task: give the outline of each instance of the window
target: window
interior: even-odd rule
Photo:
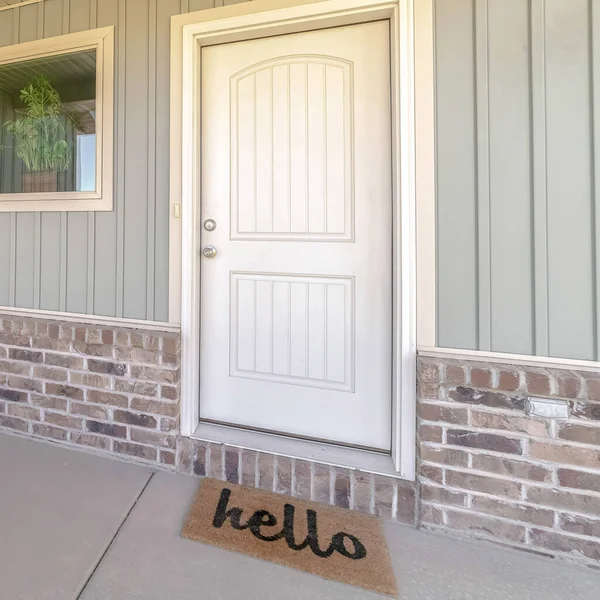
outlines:
[[[0,48],[0,211],[75,211],[112,210],[113,134],[113,27]]]

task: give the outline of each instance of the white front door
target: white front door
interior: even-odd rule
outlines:
[[[200,417],[205,420],[389,451],[391,441],[392,323],[392,205],[389,22],[363,24],[202,48],[202,131],[201,240],[203,249],[215,248],[216,256],[202,258],[201,278]]]

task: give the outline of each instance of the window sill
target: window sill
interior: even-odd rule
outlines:
[[[101,198],[94,193],[83,193],[69,192],[64,194],[65,198],[57,198],[57,194],[38,193],[32,194],[2,194],[0,198],[0,213],[5,212],[88,212],[113,211],[112,198]]]

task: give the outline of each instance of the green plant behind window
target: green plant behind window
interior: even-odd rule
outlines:
[[[39,75],[21,90],[20,99],[25,105],[25,110],[16,112],[23,115],[13,121],[7,121],[4,125],[5,129],[14,137],[15,150],[18,157],[22,159],[28,170],[32,172],[53,171],[64,171],[69,168],[72,158],[72,145],[67,141],[65,123],[69,117],[63,105],[58,92],[44,75]]]

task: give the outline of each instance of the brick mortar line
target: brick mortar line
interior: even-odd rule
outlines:
[[[437,502],[424,501],[421,503],[425,506],[430,506],[440,510],[455,512],[468,515],[474,515],[499,521],[509,524],[520,526],[524,528],[535,528],[544,529],[554,533],[561,532],[564,530],[549,528],[529,522],[523,521],[519,521],[505,517],[499,516],[495,514],[482,512],[475,509],[471,509],[454,505],[444,504]],[[600,538],[591,537],[591,540],[598,541]]]
[[[513,476],[504,476],[500,474],[464,466],[456,467],[433,462],[431,461],[421,461],[425,466],[439,468],[439,469],[452,471],[479,476],[483,476],[502,481],[527,484],[536,483],[534,484],[543,483],[530,479],[526,479]],[[596,471],[591,474],[598,474]]]
[[[542,437],[531,434],[512,431],[478,427],[464,424],[448,424],[444,422],[436,421],[421,421],[422,425],[430,426],[459,431],[465,431],[469,433],[475,433],[492,434],[512,440],[520,441],[525,439],[543,443],[550,443],[556,446],[567,445],[577,447],[597,448],[600,451],[600,446],[595,444],[587,444],[561,438],[555,439],[551,437],[549,433],[547,437]],[[600,429],[600,421],[597,426],[593,426],[581,425],[590,429]],[[467,446],[458,446],[450,444],[445,444],[446,447],[470,448]],[[580,421],[566,421],[573,424],[580,425]],[[594,423],[597,421],[581,421],[584,423]]]
[[[428,448],[439,450],[443,449],[456,451],[456,450],[477,455],[482,454],[488,454],[491,456],[536,463],[548,462],[542,459],[522,454],[517,454],[509,453],[483,448],[479,448],[472,446],[464,446],[420,439],[418,445]],[[558,447],[572,447],[585,450],[600,451],[600,446],[596,445],[587,445],[580,442],[572,442],[569,440],[555,440],[551,438],[533,438],[525,436],[521,440],[532,440]],[[553,460],[551,463],[555,464]]]
[[[567,537],[570,537],[584,541],[589,541],[600,544],[600,537],[588,536],[567,531],[560,529],[553,528],[529,522],[516,521],[509,518],[459,507],[452,505],[446,505],[426,502],[425,505],[430,505],[436,508],[469,515],[477,515],[486,518],[503,522],[508,524],[520,526],[529,529],[538,529],[550,533],[559,534],[563,534]]]
[[[522,396],[526,395],[541,396],[564,397],[570,399],[575,399],[580,398],[587,389],[590,382],[596,381],[596,377],[583,377],[578,375],[574,375],[570,377],[564,377],[557,375],[547,375],[550,386],[547,391],[539,391],[536,389],[530,389],[525,383],[515,389],[503,387],[487,387],[470,382],[466,383],[435,382],[423,382],[431,386],[437,386],[439,390],[443,392],[454,391],[460,388],[474,390],[482,394],[500,394],[514,396]],[[579,389],[576,396],[564,396],[560,394],[560,388],[559,383],[566,379],[573,379],[578,380]],[[524,373],[524,378],[527,379],[527,373]],[[552,385],[554,380],[557,385]]]
[[[18,402],[6,401],[5,407],[11,406],[35,409],[42,411],[43,415],[48,413],[57,415],[96,421],[104,422],[148,430],[157,430],[152,428],[125,422],[117,421],[112,417],[96,417],[86,414],[75,412],[69,410],[65,411],[49,407],[23,402]],[[95,404],[74,400],[84,406],[89,406],[92,408],[102,408],[113,411],[119,410],[141,416],[150,416],[159,420],[163,419],[171,421],[176,421],[180,414],[173,416],[165,415],[155,412],[146,412],[128,408],[116,407],[111,405]],[[7,412],[5,413],[0,413],[9,416],[13,416]]]
[[[445,533],[449,533],[460,539],[472,540],[476,538],[504,546],[508,545],[512,547],[518,547],[526,551],[531,551],[532,548],[537,548],[539,547],[503,538],[496,537],[480,530],[475,531],[466,529],[455,528],[446,524],[426,523],[421,523],[420,528],[435,531],[441,531]],[[540,548],[540,553],[548,555],[554,555],[556,551],[552,551]]]
[[[544,507],[538,504],[533,504],[520,499],[511,499],[504,497],[495,496],[484,492],[469,491],[454,489],[448,490],[446,486],[430,485],[425,486],[454,492],[459,492],[466,496],[468,495],[477,498],[496,501],[496,502],[522,508],[527,508],[535,510],[543,509],[556,515],[572,516],[584,518],[590,521],[600,524],[600,518],[596,515],[585,513],[580,513],[575,510],[563,508],[551,507]],[[451,508],[455,507],[473,513],[479,512],[471,506],[463,506],[432,500],[420,500],[423,505],[433,505],[445,508]],[[495,518],[504,518],[490,513],[479,513],[486,514]]]
[[[515,454],[505,453],[497,451],[466,446],[459,446],[453,445],[443,442],[433,442],[421,441],[420,444],[436,444],[435,448],[439,449],[458,450],[475,455],[489,455],[490,457],[507,459],[520,460],[529,458],[535,461],[541,460],[534,457],[529,457],[522,454]],[[427,447],[433,447],[432,445]]]
[[[0,331],[10,335],[25,337],[33,337],[55,339],[66,339],[60,335],[71,331],[71,338],[75,330],[85,331],[87,339],[89,332],[111,332],[128,336],[135,335],[147,336],[153,338],[162,339],[181,335],[180,331],[157,330],[140,327],[129,327],[118,325],[80,323],[73,321],[61,321],[32,317],[27,320],[12,319],[4,317],[0,319]],[[47,332],[45,333],[38,331],[39,326],[49,328],[54,327],[58,328],[58,337],[50,337]],[[12,327],[13,324],[25,325],[32,324],[31,331],[23,332],[15,331]]]
[[[132,412],[139,412],[145,414],[159,414],[157,413],[148,413],[148,411],[142,411],[139,409],[129,408],[131,401],[137,399],[153,401],[166,406],[179,406],[178,400],[171,400],[131,393],[122,393],[111,389],[101,388],[77,387],[83,391],[105,392],[111,394],[123,396],[128,400],[128,407],[123,407],[111,404],[107,404],[90,401],[83,399],[72,398],[68,396],[49,393],[35,390],[23,389],[19,389],[7,386],[0,386],[0,389],[37,396],[62,399],[68,402],[74,402],[94,407],[103,407],[112,408],[120,410],[128,410]],[[10,403],[16,405],[32,405],[31,403],[11,400],[0,397],[0,401]],[[63,384],[72,387],[76,387],[64,382],[45,382],[59,385]],[[168,415],[162,415],[168,418]],[[57,409],[48,409],[51,410],[59,410]],[[85,398],[88,398],[86,393]]]
[[[535,415],[527,415],[524,408],[514,407],[493,406],[482,404],[466,402],[452,399],[446,396],[439,398],[432,398],[420,396],[417,400],[418,405],[425,405],[453,409],[468,408],[479,412],[506,415],[511,415],[520,414],[532,419],[549,420],[548,418]],[[554,396],[529,394],[530,393],[519,394],[506,392],[499,393],[509,399],[526,399],[526,397],[543,398],[549,397],[552,400],[570,403],[576,403],[587,402],[593,404],[600,404],[600,400],[590,398],[587,396],[578,397],[574,398],[570,397],[555,395]],[[554,419],[557,420],[567,420],[565,419]]]
[[[32,346],[24,346],[18,342],[24,343],[27,339],[30,345],[35,341],[48,340],[52,342],[59,342],[72,344],[74,343],[117,348],[139,349],[144,351],[169,353],[164,351],[164,343],[165,339],[177,339],[181,336],[178,334],[173,337],[165,336],[158,336],[159,342],[157,349],[151,349],[145,346],[132,345],[130,336],[127,343],[117,343],[114,338],[111,342],[105,342],[100,339],[94,340],[86,339],[82,340],[74,338],[72,335],[64,337],[57,337],[39,334],[21,334],[0,330],[0,344],[5,347],[19,347],[23,348]],[[6,338],[13,338],[3,342],[1,338]],[[142,332],[141,336],[148,335],[148,334]],[[49,351],[54,351],[51,349],[45,349]],[[121,333],[117,331],[116,334]]]
[[[43,354],[44,355],[49,354],[72,358],[80,358],[86,360],[93,360],[101,362],[110,362],[114,363],[156,368],[163,367],[167,370],[176,370],[181,366],[168,363],[157,363],[139,362],[131,360],[124,360],[116,357],[98,356],[79,353],[75,350],[70,351],[62,350],[57,350],[27,346],[8,346],[0,342],[0,346],[9,350],[17,350]],[[45,361],[41,363],[8,357],[0,357],[0,360],[4,360],[16,364],[24,364],[41,365],[53,368],[69,370],[71,368],[48,364]],[[176,356],[180,358],[179,354],[175,355],[156,351],[159,356],[165,354],[169,356]],[[107,345],[107,347],[115,347]]]
[[[531,480],[523,480],[515,478],[509,478],[498,474],[465,467],[446,467],[441,467],[445,471],[449,470],[454,472],[458,472],[469,475],[481,476],[496,480],[517,483],[531,487],[535,487],[547,489],[566,491],[578,495],[580,494],[600,498],[600,491],[584,490],[577,488],[572,488],[554,485],[543,482],[538,482]],[[439,464],[434,464],[424,463],[428,466],[439,467]],[[598,476],[600,473],[596,472],[589,473]],[[568,470],[578,470],[572,467]]]
[[[461,403],[453,401],[422,399],[418,399],[418,405],[426,405],[452,409],[461,409],[479,412],[487,415],[508,416],[512,416],[516,418],[524,418],[534,420],[546,420],[542,418],[528,415],[521,409],[502,408],[491,407],[480,405],[472,405],[465,403]],[[437,423],[443,421],[430,421],[418,414],[418,419],[424,423]],[[555,398],[558,400],[570,400],[565,398]]]
[[[550,364],[545,365],[527,364],[515,364],[495,361],[485,357],[440,357],[426,356],[419,354],[418,358],[421,368],[426,367],[443,367],[444,371],[451,367],[455,367],[469,369],[482,369],[490,371],[494,369],[501,372],[517,373],[522,372],[530,372],[538,374],[545,374],[554,372],[563,374],[568,373],[591,372],[595,372],[595,367],[591,366],[561,366]]]
[[[356,505],[356,473],[354,470],[350,470],[349,477],[349,505],[350,509],[354,510]]]
[[[559,558],[572,565],[583,565],[598,568],[598,562],[580,553],[575,554],[575,551],[566,551],[554,549],[550,549],[543,546],[534,545],[531,541],[521,542],[495,536],[480,530],[472,530],[452,527],[445,524],[422,523],[420,528],[435,531],[439,531],[452,534],[461,539],[475,539],[492,543],[496,545],[507,546],[543,556]],[[530,530],[525,529],[526,533]]]
[[[71,387],[101,391],[109,390],[118,394],[125,395],[148,397],[140,393],[119,391],[114,386],[114,382],[111,382],[111,388],[89,386],[89,384],[81,384],[71,381],[70,378],[66,381],[60,381],[48,379],[36,378],[29,376],[29,380],[61,385],[68,385]],[[162,387],[168,386],[169,387],[179,388],[181,382],[154,382],[148,379],[141,379],[125,376],[117,376],[115,375],[90,371],[67,371],[67,373],[74,373],[91,376],[98,376],[110,378],[115,378],[120,381],[138,382],[156,385]],[[21,388],[17,388],[6,383],[0,387],[12,389],[15,391],[22,391],[43,393],[33,389]],[[18,377],[25,377],[16,373],[5,373],[5,375],[12,375]],[[178,402],[175,400],[165,398],[164,401],[172,403]],[[153,397],[158,399],[158,396]]]
[[[490,433],[511,439],[516,439],[520,440],[524,438],[538,440],[543,440],[554,439],[549,436],[547,437],[534,436],[531,434],[509,430],[488,428],[466,424],[455,424],[442,421],[429,421],[421,420],[422,425],[442,427],[458,431],[466,431],[470,433]]]
[[[440,390],[453,391],[459,388],[471,389],[484,394],[490,393],[507,395],[512,396],[522,396],[529,395],[537,397],[550,396],[554,398],[577,399],[581,397],[580,394],[586,390],[588,382],[596,380],[592,377],[585,378],[574,374],[572,379],[579,379],[580,386],[579,395],[572,398],[560,395],[558,386],[551,387],[553,380],[560,380],[566,378],[555,375],[548,375],[548,379],[551,386],[548,392],[541,392],[529,390],[526,385],[521,385],[516,389],[508,389],[501,387],[486,387],[469,382],[457,384],[446,382],[423,382],[431,385],[438,386]]]
[[[467,446],[460,446],[439,442],[423,440],[419,444],[424,447],[435,450],[443,450],[460,451],[471,454],[476,455],[484,454],[492,456],[495,458],[501,457],[521,462],[534,463],[540,463],[540,459],[519,454],[506,453],[497,451]]]
[[[2,434],[16,437],[63,448],[66,448],[92,456],[100,456],[128,464],[137,464],[145,467],[172,473],[176,467],[173,465],[162,464],[159,460],[154,461],[142,458],[136,456],[93,447],[69,441],[52,438],[26,432],[0,427]],[[174,452],[173,450],[167,449],[163,449],[168,452]]]
[[[595,521],[599,520],[597,514],[586,513],[580,512],[576,509],[561,507],[551,506],[541,503],[534,504],[520,498],[510,498],[506,496],[500,496],[489,493],[476,490],[467,490],[460,488],[444,485],[426,483],[421,481],[421,486],[425,486],[476,497],[480,497],[504,503],[519,505],[523,505],[529,508],[536,509],[543,509],[562,514],[576,516]],[[453,506],[451,505],[443,505],[446,506]]]
[[[522,408],[514,408],[490,406],[484,404],[480,404],[463,402],[451,398],[447,395],[440,397],[433,398],[417,395],[417,400],[418,404],[446,407],[447,408],[471,408],[483,412],[493,412],[499,414],[513,414],[517,413],[522,414],[532,419],[539,418],[543,419],[545,417],[530,416],[525,414]],[[545,394],[538,394],[527,392],[520,393],[496,390],[493,393],[505,396],[509,399],[516,398],[526,399],[526,397],[539,398],[548,398],[558,401],[563,401],[569,403],[586,402],[594,404],[600,404],[600,399],[589,398],[588,396],[584,395],[576,397],[569,397],[557,395]],[[475,391],[485,394],[487,392],[476,389]]]
[[[600,475],[600,466],[596,468],[552,462],[548,463],[515,459],[511,462],[516,462],[536,467],[541,467],[548,471],[553,472],[557,469],[566,469],[594,475]],[[444,463],[438,463],[431,460],[421,459],[421,463],[430,466],[434,466],[452,470],[459,470],[468,468],[470,472],[484,473],[487,475],[501,478],[509,480],[521,480],[529,482],[536,480],[522,478],[512,475],[504,475],[500,473],[496,473],[489,471],[484,471],[470,467],[465,467],[461,465],[455,465]],[[488,456],[491,458],[498,458],[489,454],[473,453],[473,455],[482,456]],[[434,449],[443,448],[448,448],[454,450],[456,448],[442,445]],[[551,464],[551,468],[547,467]]]
[[[418,404],[444,407],[445,408],[468,408],[484,412],[489,412],[491,411],[503,414],[513,414],[517,413],[524,414],[523,409],[518,408],[496,407],[483,404],[477,404],[465,402],[462,402],[444,397],[442,398],[433,398],[422,397],[418,398]],[[511,398],[522,397],[526,394],[518,394],[511,392],[502,392],[503,395],[510,399]],[[555,397],[556,400],[574,400],[571,398]]]
[[[173,405],[178,403],[178,400],[166,398],[159,396],[148,396],[140,393],[130,392],[123,392],[118,390],[113,387],[107,388],[99,387],[95,387],[85,384],[80,384],[69,381],[61,381],[42,379],[35,379],[32,381],[38,381],[45,384],[48,383],[55,385],[67,386],[86,391],[92,391],[107,392],[126,397],[129,399],[138,398],[150,399],[158,401],[164,404]],[[54,397],[70,399],[76,401],[76,399],[27,388],[19,388],[6,384],[1,384],[0,388],[16,392],[31,393],[39,395],[46,395],[50,397]],[[179,384],[173,384],[167,383],[163,385],[174,387],[179,387]],[[132,380],[135,381],[141,381],[150,383],[150,380]],[[122,380],[131,381],[131,379],[125,378]],[[86,373],[88,374],[95,375],[95,373]]]
[[[465,529],[455,528],[446,524],[423,523],[420,527],[425,530],[438,531],[448,534],[460,539],[471,540],[476,539],[505,547],[509,547],[521,550],[526,552],[544,556],[558,558],[568,564],[581,566],[582,565],[598,568],[598,563],[593,559],[588,558],[580,553],[576,555],[572,552],[548,549],[543,546],[539,546],[535,545],[530,542],[518,542],[504,538],[496,537],[484,532]]]
[[[549,422],[553,421],[560,422],[569,422],[570,418],[564,419],[551,419],[534,415],[528,415],[523,409],[517,408],[496,407],[479,404],[471,404],[452,400],[421,398],[418,401],[418,405],[424,405],[452,409],[468,409],[474,412],[479,412],[488,415],[509,416],[525,418],[535,421]],[[590,399],[586,397],[580,398],[572,398],[553,396],[553,400],[568,402],[585,402],[600,405],[600,401]],[[418,415],[419,419],[425,422],[430,422],[422,416]],[[507,394],[509,398],[514,397]]]
[[[551,470],[556,467],[565,468],[581,469],[587,471],[594,468],[564,463],[560,463],[553,461],[548,461],[523,454],[508,454],[482,448],[474,448],[470,446],[456,446],[439,442],[421,442],[421,445],[432,450],[440,450],[461,451],[472,456],[486,456],[493,458],[526,464]],[[449,468],[453,467],[460,468],[462,465],[454,465],[446,463],[435,463],[438,464],[443,464]],[[566,444],[570,448],[582,448],[581,446]],[[421,462],[435,462],[430,460],[421,459]],[[592,451],[596,451],[597,446],[591,446]],[[582,447],[588,451],[591,447]]]
[[[588,372],[592,367],[567,366],[563,367],[551,364],[544,365],[530,364],[517,364],[497,362],[486,358],[457,358],[451,359],[420,356],[419,359],[422,365],[429,366],[444,366],[446,370],[449,367],[456,367],[470,369],[496,370],[500,372],[505,372],[518,374],[520,372],[530,372],[538,374],[545,374],[553,372],[568,373]]]
[[[75,432],[85,434],[100,438],[109,442],[109,448],[101,448],[73,441],[70,437],[64,440],[37,434],[31,431],[18,431],[0,428],[1,431],[13,434],[18,434],[34,440],[52,443],[72,449],[77,449],[86,451],[94,455],[100,455],[109,458],[117,458],[124,462],[133,462],[154,468],[161,466],[168,468],[169,472],[177,468],[173,465],[166,465],[160,461],[160,451],[171,454],[176,454],[176,449],[157,446],[151,446],[124,439],[114,438],[94,434],[86,432]],[[142,446],[156,451],[156,459],[148,459],[132,454],[115,451],[113,441],[120,441]]]
[[[51,439],[58,442],[65,441],[32,432],[33,428],[28,425],[46,425],[66,432],[68,435],[67,441],[71,443],[76,444],[70,437],[72,433],[76,433],[100,438],[109,441],[114,441],[129,442],[138,445],[155,449],[160,449],[171,452],[175,452],[176,448],[171,448],[160,445],[154,445],[148,442],[139,442],[130,438],[123,438],[90,431],[86,429],[79,429],[63,425],[57,425],[51,422],[45,421],[39,421],[24,419],[20,417],[6,414],[5,416],[23,423],[27,425],[27,432],[20,433],[28,433],[38,438],[47,439]],[[154,429],[133,428],[137,431],[146,431],[162,433],[168,437],[173,437],[178,441],[179,435],[168,432],[164,432]],[[0,425],[0,431],[15,431],[13,428],[7,427]],[[131,427],[122,425],[128,429]],[[115,422],[109,424],[120,424]]]
[[[473,452],[474,454],[487,453],[496,456],[522,458],[530,458],[537,461],[554,464],[560,464],[555,461],[545,461],[541,459],[523,454],[514,454],[468,446],[461,446],[450,444],[443,442],[431,442],[424,440],[419,443],[435,444],[439,444],[444,448],[455,450],[462,450],[468,452]],[[595,445],[586,445],[579,442],[572,442],[568,440],[555,440],[551,438],[536,438],[529,436],[524,436],[521,438],[516,438],[520,441],[525,439],[547,444],[556,447],[566,447],[592,451],[600,453],[600,447]],[[484,433],[481,431],[469,431],[469,433]],[[509,436],[500,436],[513,440],[516,439]],[[555,443],[557,442],[565,442],[563,443]]]
[[[516,498],[508,496],[500,496],[489,492],[452,486],[445,483],[441,484],[434,480],[429,479],[423,475],[419,475],[420,484],[430,487],[468,494],[482,495],[488,497],[500,498],[513,503],[527,502],[522,498]],[[594,498],[598,498],[600,493],[587,490],[581,490],[577,488],[568,488],[540,482],[504,479],[494,478],[492,479],[508,482],[516,483],[524,487],[531,488],[538,488],[558,492],[573,493],[574,496],[584,496]],[[473,471],[459,471],[464,474],[479,476],[481,472]],[[536,504],[533,507],[542,505]]]
[[[506,389],[500,386],[500,373],[507,373],[518,376],[525,375],[523,379],[519,376],[519,389],[523,389],[527,384],[527,374],[559,380],[574,379],[585,381],[595,379],[594,375],[587,377],[583,373],[595,373],[595,370],[587,369],[566,369],[547,367],[541,368],[518,365],[506,365],[505,369],[491,363],[480,363],[476,365],[460,361],[459,363],[449,366],[463,370],[463,376],[462,381],[450,381],[447,375],[447,371],[437,378],[425,377],[423,381],[430,384],[452,386],[476,386],[482,389]],[[480,385],[473,383],[473,370],[479,371],[486,371],[490,374],[491,386],[485,385],[486,381]],[[421,369],[421,373],[429,367],[439,367],[443,364],[434,362],[426,364],[426,369]]]
[[[422,383],[444,389],[469,388],[479,390],[484,393],[491,392],[498,392],[516,394],[530,393],[539,394],[547,392],[528,391],[530,387],[535,389],[537,385],[545,385],[546,381],[540,382],[527,382],[528,376],[546,378],[549,385],[549,393],[556,396],[560,390],[560,385],[552,386],[553,381],[557,384],[565,384],[573,379],[580,388],[579,392],[591,382],[598,381],[597,371],[581,371],[564,372],[559,369],[552,372],[540,373],[531,370],[526,369],[511,372],[519,377],[518,387],[504,385],[500,385],[499,378],[496,384],[492,381],[492,387],[488,386],[484,383],[474,383],[471,378],[466,378],[462,381],[450,381],[446,378],[431,379],[427,377],[419,379]],[[490,371],[493,380],[494,369],[484,369]],[[495,370],[498,375],[506,369]]]

